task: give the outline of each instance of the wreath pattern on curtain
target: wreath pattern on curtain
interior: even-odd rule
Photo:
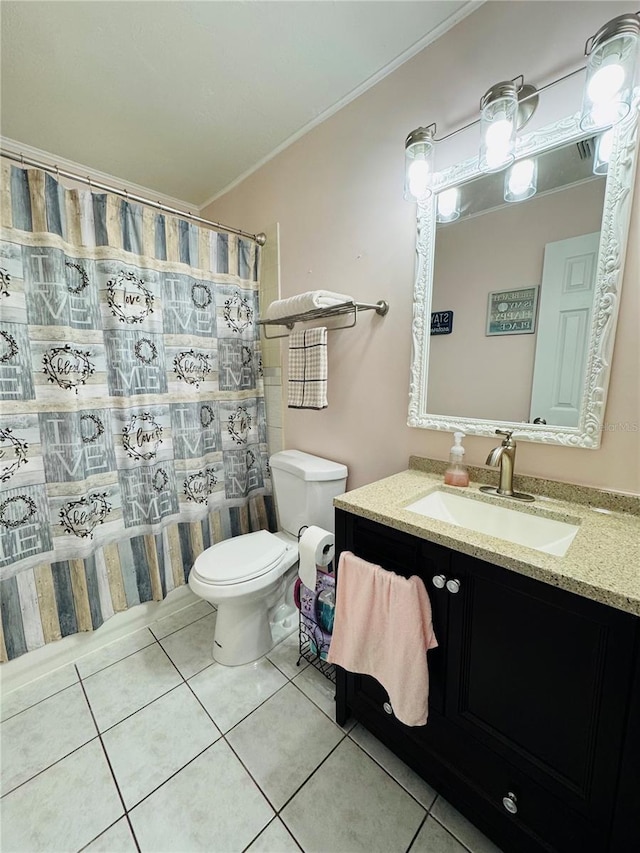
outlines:
[[[185,581],[197,553],[214,542],[250,530],[274,526],[268,463],[258,317],[258,249],[255,243],[191,225],[113,196],[66,189],[47,174],[3,164],[3,217],[0,250],[0,578],[2,601],[2,659],[7,659],[75,631],[94,629],[113,613],[147,600],[158,600]]]

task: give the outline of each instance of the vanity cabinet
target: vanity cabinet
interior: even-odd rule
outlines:
[[[394,717],[385,689],[373,678],[337,669],[337,721],[355,716],[508,853],[551,851],[562,853],[600,853],[640,849],[640,806],[638,784],[638,717],[629,715],[637,686],[638,624],[636,617],[344,511],[336,509],[336,551],[348,550],[386,569],[408,577],[416,573],[424,582],[431,600],[435,633],[439,646],[428,653],[430,684],[429,721],[425,727],[407,727]]]

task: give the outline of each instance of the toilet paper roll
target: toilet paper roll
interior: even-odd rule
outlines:
[[[317,566],[327,566],[333,558],[334,550],[334,535],[330,532],[315,526],[311,526],[303,533],[299,543],[299,565],[298,574],[302,582],[308,589],[315,590],[317,577]]]

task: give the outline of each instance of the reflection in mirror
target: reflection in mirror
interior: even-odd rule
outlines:
[[[520,439],[589,448],[600,445],[628,231],[637,149],[637,114],[635,109],[610,133],[584,135],[576,114],[519,139],[515,172],[479,173],[477,156],[440,172],[433,196],[418,206],[417,259],[412,330],[413,347],[408,425],[492,437],[497,426],[513,428]]]
[[[577,427],[586,371],[598,248],[605,190],[605,176],[593,174],[597,140],[593,135],[522,162],[526,168],[484,175],[457,187],[458,219],[443,223],[438,203],[432,312],[454,311],[455,333],[432,337],[427,390],[427,411],[434,414],[505,421],[534,422]],[[526,200],[511,204],[504,200],[510,189],[530,193],[535,165],[537,169],[537,191]],[[501,295],[494,299],[490,325],[488,329],[489,293]]]

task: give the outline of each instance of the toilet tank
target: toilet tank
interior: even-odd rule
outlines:
[[[315,525],[333,532],[334,526],[333,498],[345,492],[348,471],[345,465],[296,450],[286,450],[273,454],[270,458],[273,486],[281,529],[295,536],[303,525]]]

